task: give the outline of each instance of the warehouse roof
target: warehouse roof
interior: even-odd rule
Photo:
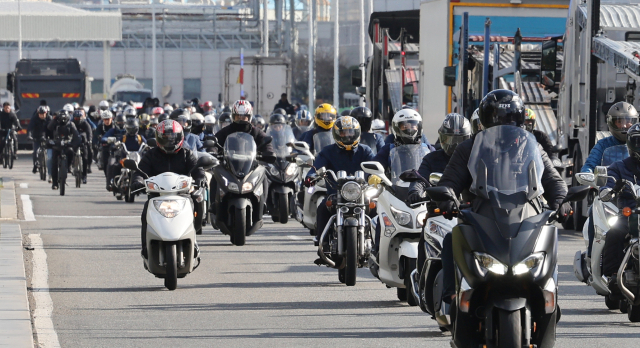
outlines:
[[[55,3],[43,2],[20,2],[20,10],[22,21],[22,41],[118,41],[122,39],[122,17],[120,12],[107,12],[87,11]],[[0,2],[0,41],[18,41],[18,2]]]

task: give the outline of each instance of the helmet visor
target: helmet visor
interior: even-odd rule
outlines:
[[[613,131],[620,131],[625,132],[634,124],[638,122],[638,117],[634,116],[611,116],[609,124]]]
[[[421,122],[416,120],[411,120],[407,121],[403,121],[398,124],[398,130],[401,134],[400,133],[401,137],[402,135],[410,137],[414,137],[417,135],[420,128]]]
[[[336,142],[339,142],[345,145],[352,145],[360,140],[361,133],[361,129],[340,129],[334,128],[334,134]]]
[[[330,122],[335,120],[336,119],[336,115],[331,113],[318,113],[320,114],[316,114],[316,118],[322,121],[326,122]]]
[[[470,135],[458,135],[444,134],[440,134],[439,138],[441,146],[447,155],[452,155],[457,145],[470,138]]]
[[[308,127],[311,123],[311,121],[307,119],[298,119],[296,122],[297,125],[303,127]]]
[[[166,151],[175,151],[183,140],[183,135],[181,132],[179,133],[166,132],[168,133],[158,133],[156,137],[157,144],[161,147]]]

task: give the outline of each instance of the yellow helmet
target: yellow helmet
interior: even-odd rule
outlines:
[[[332,128],[337,117],[337,111],[332,105],[327,103],[323,103],[318,106],[315,111],[315,123],[324,129],[328,130]]]
[[[534,130],[536,123],[536,116],[533,110],[529,109],[525,109],[525,119],[524,124],[527,131],[531,132]]]

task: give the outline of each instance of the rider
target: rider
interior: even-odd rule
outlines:
[[[637,111],[634,106],[626,102],[616,102],[609,110],[606,117],[607,123],[611,136],[599,140],[592,149],[580,172],[593,172],[595,167],[601,165],[602,157],[605,150],[610,147],[625,144],[627,131],[632,125],[638,122],[639,116]]]
[[[101,121],[98,125],[93,138],[94,143],[98,144],[103,136],[111,129],[113,128],[113,116],[110,110],[105,110],[100,112]],[[102,153],[101,166],[105,171],[107,159],[104,155],[105,155],[105,149],[107,148],[107,144],[103,144],[101,149]]]
[[[145,187],[144,180],[140,172],[144,172],[151,177],[167,172],[172,172],[181,175],[191,176],[199,187],[206,185],[204,169],[197,167],[197,157],[192,151],[182,146],[184,135],[182,127],[178,122],[171,120],[166,120],[158,125],[156,135],[157,147],[152,148],[143,155],[139,164],[140,171],[136,171],[133,177],[130,190],[135,191]],[[141,253],[143,258],[147,259],[146,236],[146,227],[147,229],[146,217],[149,201],[147,201],[144,206],[141,217],[142,224],[141,229],[142,250]],[[195,207],[194,221],[194,225],[197,231],[202,228],[202,220],[203,216],[200,204],[196,203],[197,197],[191,196]],[[149,199],[158,195],[148,194]],[[199,251],[195,245],[196,258]]]
[[[273,148],[278,152],[278,149],[285,149],[290,141],[295,140],[290,138],[292,133],[293,132],[283,133],[279,132],[285,132],[288,126],[287,123],[287,119],[285,115],[275,113],[270,116],[269,123],[269,134],[283,134],[286,136],[274,136],[272,144]]]
[[[266,131],[267,125],[265,119],[260,115],[254,115],[251,121],[252,126],[264,132]]]
[[[72,147],[79,146],[81,142],[78,132],[74,124],[70,120],[70,113],[66,110],[62,108],[48,125],[47,129],[52,132],[52,136],[53,148],[51,161],[52,163],[51,171],[52,175],[52,190],[58,190],[58,158],[61,154],[62,149],[66,149],[66,155],[68,159],[72,159],[74,155]],[[69,147],[65,147],[68,143]]]
[[[536,121],[536,116],[532,109],[525,109],[525,126],[526,130],[533,134],[537,141],[542,147],[545,152],[546,152],[550,159],[557,159],[557,153],[553,149],[553,145],[548,135],[540,130],[535,129]]]
[[[310,152],[314,154],[314,143],[313,138],[315,134],[322,132],[326,132],[331,130],[337,117],[337,111],[332,105],[327,103],[323,103],[316,108],[315,113],[314,122],[315,120],[315,127],[312,129],[302,134],[301,140],[306,142],[309,146]],[[319,152],[323,149],[317,149],[316,152]]]
[[[83,164],[82,173],[83,177],[82,178],[83,184],[86,184],[87,180],[87,172],[90,161],[89,154],[90,148],[89,144],[93,143],[92,142],[92,129],[84,117],[84,112],[80,109],[74,111],[73,116],[73,122],[81,138],[81,142],[79,146],[85,144],[87,145],[82,153],[82,158]],[[74,154],[77,150],[77,147],[74,147]]]
[[[335,121],[332,129],[332,133],[335,143],[324,147],[318,154],[315,159],[313,166],[309,171],[304,182],[305,187],[309,187],[315,184],[314,179],[316,175],[316,168],[320,168],[324,167],[335,172],[341,171],[346,171],[347,175],[353,175],[357,171],[362,170],[360,166],[362,162],[373,160],[374,155],[371,149],[366,145],[360,143],[361,127],[357,120],[350,116],[342,116]],[[336,194],[336,189],[327,184],[327,196],[317,208],[316,236],[313,243],[318,246],[318,241],[328,222],[332,214],[326,204],[327,200],[333,199],[332,196]]]
[[[32,117],[28,127],[28,137],[32,140],[33,144],[33,168],[32,172],[36,173],[38,169],[36,166],[37,157],[37,152],[41,144],[40,139],[46,136],[45,132],[47,125],[52,119],[50,115],[48,115],[48,111],[46,107],[42,105],[38,107],[37,112],[35,117]]]
[[[141,134],[145,134],[149,127],[150,121],[150,117],[148,114],[144,113],[142,113],[139,117],[139,121],[140,125],[139,132]]]
[[[250,134],[254,139],[258,147],[264,142],[265,133],[261,130],[251,125],[251,121],[253,117],[253,109],[250,103],[244,100],[238,100],[233,105],[231,113],[233,116],[233,123],[230,125],[221,129],[215,135],[220,146],[224,146],[227,136],[233,133],[242,132]],[[272,144],[268,144],[263,152],[273,152]]]
[[[368,146],[376,153],[382,149],[385,144],[384,139],[381,135],[371,132],[371,128],[373,120],[371,111],[366,107],[357,107],[350,111],[350,116],[355,117],[361,125],[362,131],[361,141]]]
[[[295,126],[293,129],[293,133],[297,140],[301,140],[302,136],[305,132],[309,131],[313,125],[314,117],[308,112],[310,111],[306,110],[300,110],[296,112],[295,119]]]
[[[164,113],[164,110],[160,107],[154,107],[152,110],[151,119],[156,118],[157,118]]]
[[[386,127],[385,122],[380,119],[374,119],[372,122],[372,132],[380,135],[384,137],[386,137],[388,134]]]
[[[195,152],[201,150],[203,146],[198,136],[194,135],[191,131],[192,126],[192,122],[188,112],[185,110],[180,108],[175,110],[174,110],[170,116],[170,118],[180,123],[183,129],[184,133],[184,139],[183,146],[187,147],[191,150]]]
[[[125,121],[124,129],[126,133],[119,139],[125,146],[127,151],[131,152],[139,150],[143,143],[146,143],[146,138],[139,134],[139,121],[135,118],[130,118]],[[121,173],[122,167],[120,160],[126,156],[125,152],[115,151],[113,155],[115,161],[109,161],[109,165],[107,169],[107,182],[110,183],[112,190],[117,190],[117,189],[112,180]]]
[[[202,105],[203,115],[204,116],[213,115],[215,118],[215,112],[212,101],[207,101]]]
[[[233,122],[231,116],[231,112],[223,112],[217,120],[217,124],[215,128],[215,133],[228,126]]]
[[[111,184],[107,169],[109,165],[115,162],[115,158],[110,155],[113,149],[112,144],[108,143],[108,138],[113,137],[117,139],[121,138],[126,132],[124,127],[126,120],[125,116],[122,114],[118,114],[115,119],[115,123],[114,127],[105,133],[102,138],[101,141],[103,145],[103,157],[105,160],[105,167],[106,187],[107,191],[111,191]]]
[[[512,91],[499,89],[488,93],[481,102],[479,108],[479,119],[485,130],[494,126],[506,125],[524,127],[525,114],[524,105],[520,97]],[[469,189],[472,183],[472,177],[468,168],[468,164],[476,136],[464,141],[457,146],[437,186],[451,187],[457,196]],[[558,209],[559,220],[562,221],[571,215],[571,205],[567,203],[561,204],[567,192],[567,187],[545,152],[539,147],[544,166],[541,182],[543,186],[545,197],[550,209]],[[452,296],[455,295],[455,274],[452,250],[451,234],[447,234],[444,239],[441,256],[443,265],[444,280],[443,301],[447,303],[451,303]],[[450,201],[438,202],[438,207],[445,218],[452,219],[456,208],[454,202]],[[469,200],[473,201],[474,196],[470,195]]]
[[[8,130],[13,129],[16,133],[14,133],[14,143],[13,159],[17,159],[17,137],[15,134],[22,129],[15,113],[11,110],[11,106],[9,102],[4,102],[2,111],[0,111],[0,131],[2,131],[3,136],[0,142],[0,154],[4,148],[5,141],[5,136]]]
[[[149,127],[143,136],[147,139],[155,138],[155,133],[157,126],[159,123],[158,118],[151,118],[150,120]]]
[[[204,129],[204,117],[201,113],[195,113],[191,115],[192,129],[192,133],[200,138],[200,133],[201,135]]]
[[[216,124],[216,120],[214,116],[212,115],[208,115],[204,117],[204,127],[203,131],[200,135],[200,140],[202,141],[211,139],[214,135],[214,129]]]
[[[417,144],[421,144],[423,136],[422,125],[422,117],[414,109],[402,109],[394,115],[392,122],[392,128],[395,135],[393,143],[386,143],[376,155],[374,161],[378,161],[385,168],[389,168],[390,164],[390,156],[392,148],[397,146]],[[434,147],[430,147],[429,150],[434,151]]]

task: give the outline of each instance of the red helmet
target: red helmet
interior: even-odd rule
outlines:
[[[206,111],[208,111],[212,109],[213,108],[213,104],[212,101],[206,101],[202,106],[202,108]]]
[[[159,123],[156,129],[156,138],[157,146],[163,151],[168,154],[174,153],[178,152],[182,145],[184,140],[184,135],[183,128],[178,122],[169,119]]]
[[[154,107],[152,110],[152,114],[156,116],[156,117],[164,113],[164,110],[160,107]]]

